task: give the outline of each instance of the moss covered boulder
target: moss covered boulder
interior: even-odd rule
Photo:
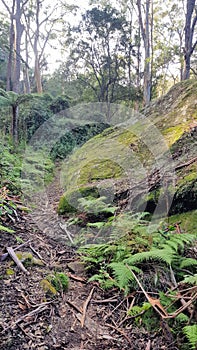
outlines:
[[[174,86],[165,96],[154,102],[140,113],[135,122],[119,124],[108,129],[90,140],[74,153],[65,165],[63,172],[63,180],[66,190],[59,203],[59,213],[77,210],[78,201],[81,197],[104,196],[111,202],[117,202],[121,205],[136,211],[147,210],[153,213],[159,202],[163,202],[163,206],[173,214],[195,209],[197,205],[197,86],[197,80],[183,82]]]

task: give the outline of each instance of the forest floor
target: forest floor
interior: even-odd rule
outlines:
[[[103,291],[96,282],[89,282],[82,264],[80,263],[76,248],[66,243],[65,234],[58,225],[58,218],[56,212],[57,203],[62,191],[57,173],[56,179],[47,187],[48,200],[42,203],[41,196],[34,197],[39,205],[32,213],[18,216],[16,222],[9,225],[15,230],[14,234],[3,232],[0,237],[0,340],[0,350],[28,350],[33,349],[42,350],[63,349],[74,350],[100,349],[116,350],[120,349],[131,350],[174,350],[179,348],[174,344],[172,335],[166,323],[162,321],[158,332],[149,332],[142,328],[138,328],[134,323],[132,318],[127,316],[127,312],[134,299],[134,294],[126,296],[117,289],[109,291]],[[67,291],[60,290],[56,295],[45,289],[42,282],[46,277],[54,274],[54,272],[63,272],[69,276],[69,285]],[[30,263],[26,267],[26,273],[20,270],[18,266],[13,264],[9,255],[5,257],[8,247],[25,252],[30,252],[40,263]],[[20,248],[16,247],[22,244]]]

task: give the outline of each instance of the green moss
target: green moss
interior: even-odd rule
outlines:
[[[119,178],[123,173],[123,169],[118,164],[113,161],[109,159],[96,159],[92,161],[91,161],[81,168],[80,175],[78,179],[78,183],[80,184],[84,184],[89,183],[100,180],[112,178]]]
[[[66,193],[60,198],[57,211],[59,215],[66,213],[75,213],[77,210],[75,206],[71,205],[71,202],[70,202],[76,195],[76,191],[74,191]]]
[[[58,293],[57,292],[53,285],[47,280],[49,279],[43,279],[40,283],[40,285],[44,291],[48,294],[50,294],[54,296]]]
[[[137,142],[137,138],[136,135],[132,132],[132,128],[131,130],[125,130],[117,136],[117,140],[124,145],[127,146],[133,145],[137,147],[136,140]]]
[[[168,144],[168,146],[170,146],[176,142],[183,134],[187,127],[186,123],[181,125],[178,125],[170,127],[164,130],[163,133],[164,137]]]
[[[7,270],[6,268],[6,275],[9,276],[14,275],[15,272],[14,271],[12,268],[8,268]]]
[[[169,222],[171,223],[175,223],[179,222],[181,223],[180,225],[183,232],[195,234],[197,235],[197,210],[193,210],[195,211],[190,211],[183,213],[174,215],[169,217]]]
[[[51,282],[54,287],[57,291],[60,291],[62,289],[64,291],[66,291],[68,288],[69,283],[69,279],[67,275],[62,272],[58,272],[60,273],[56,273],[50,278],[51,280]]]

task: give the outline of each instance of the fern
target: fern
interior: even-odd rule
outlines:
[[[192,258],[185,258],[181,261],[180,268],[184,268],[192,266],[196,266],[197,264],[197,260]]]
[[[183,332],[186,336],[191,346],[192,347],[190,348],[195,350],[197,346],[197,324],[195,324],[190,326],[186,326],[183,328]]]
[[[117,282],[119,288],[125,290],[125,293],[126,295],[129,290],[129,282],[134,280],[134,278],[131,272],[126,266],[124,263],[120,262],[112,262],[112,263],[108,265],[113,271],[113,274]],[[138,273],[142,272],[140,269],[134,266],[129,267],[133,270]]]
[[[140,306],[136,305],[131,308],[128,312],[128,315],[132,317],[133,317],[137,316],[136,317],[140,314],[143,313],[148,310],[152,307],[150,303],[148,302],[144,302],[142,306]]]
[[[174,253],[173,252],[170,248],[168,249],[160,249],[152,248],[150,251],[138,253],[125,260],[125,262],[126,262],[130,265],[140,264],[141,263],[148,260],[152,260],[161,261],[169,265],[171,264],[174,257]]]
[[[180,313],[180,314],[176,316],[176,321],[178,321],[180,323],[185,323],[189,322],[189,318],[186,314],[182,313]]]
[[[191,276],[185,276],[185,278],[180,282],[183,283],[194,285],[197,285],[197,274],[195,274]]]

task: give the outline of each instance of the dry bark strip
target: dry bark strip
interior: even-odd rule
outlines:
[[[7,249],[8,253],[13,260],[16,264],[22,271],[28,275],[30,274],[19,259],[18,258],[14,251],[15,250],[11,247],[7,247]]]

